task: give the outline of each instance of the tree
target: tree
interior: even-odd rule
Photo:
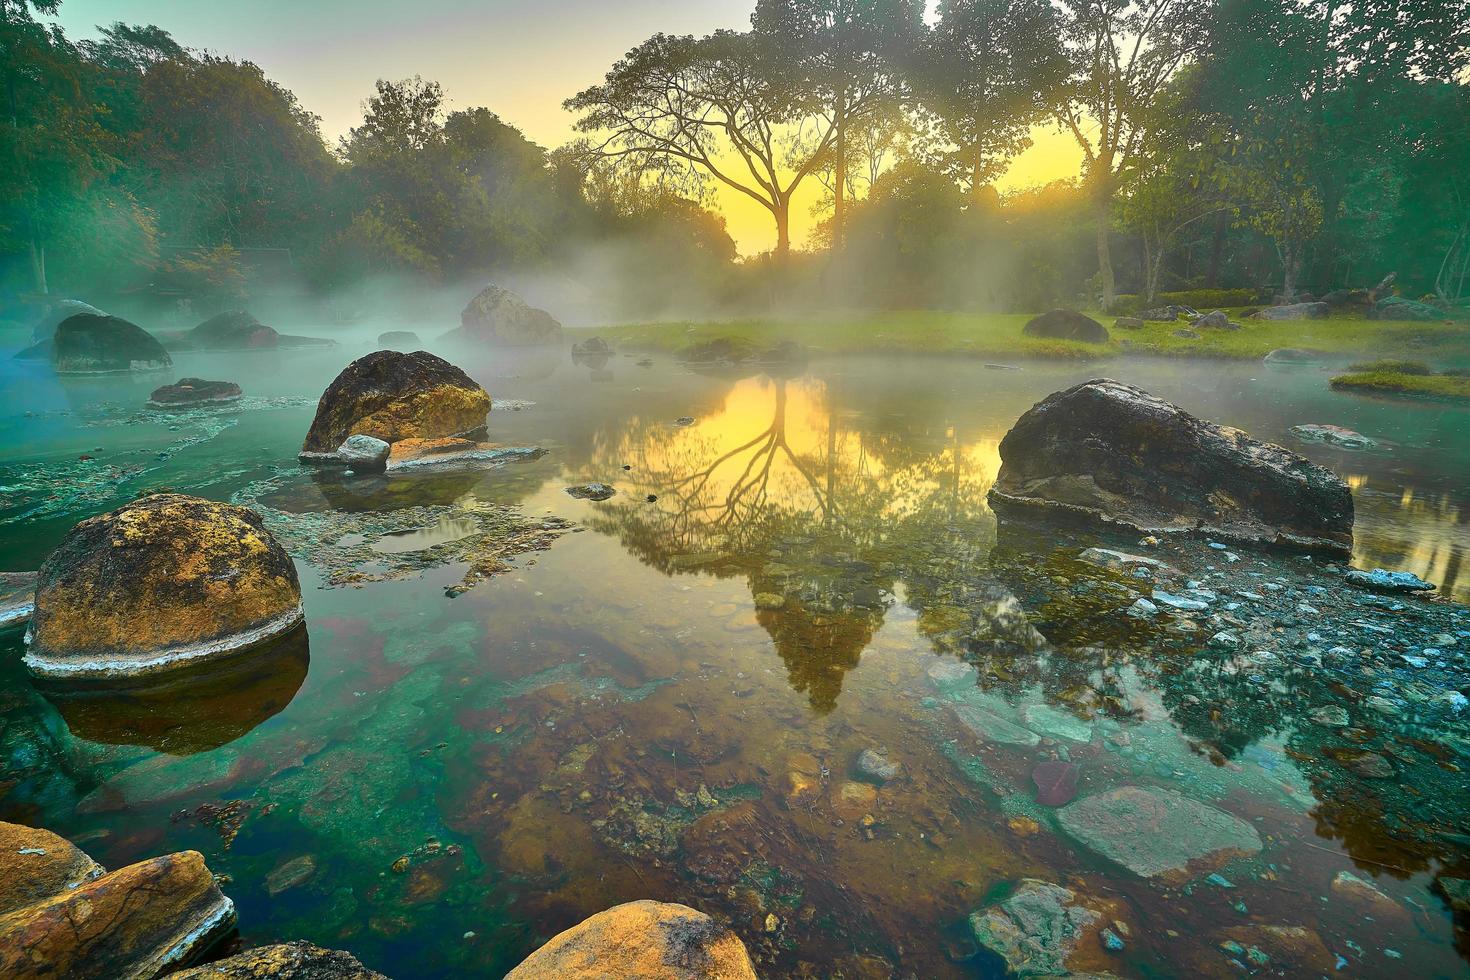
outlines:
[[[870,134],[882,115],[899,104],[904,88],[901,70],[907,54],[920,33],[923,4],[907,0],[758,0],[752,20],[753,34],[771,51],[770,68],[781,73],[783,89],[797,94],[804,110],[822,115],[831,125],[833,216],[831,224],[832,248],[842,247],[850,186],[848,171],[854,155],[854,135]]]
[[[1092,199],[1096,223],[1098,267],[1103,308],[1111,308],[1117,296],[1109,239],[1113,203],[1122,174],[1130,168],[1162,122],[1152,105],[1174,74],[1202,51],[1207,43],[1214,4],[1193,0],[1058,0],[1063,40],[1071,63],[1071,79],[1063,89],[1054,114],[1075,139],[1084,156],[1084,180]]]
[[[777,231],[776,255],[783,263],[790,252],[790,202],[797,189],[821,165],[836,138],[832,119],[810,113],[806,95],[782,83],[757,35],[722,32],[702,38],[655,35],[612,66],[603,83],[585,90],[563,103],[568,110],[581,113],[577,130],[597,136],[586,144],[587,153],[624,162],[638,172],[658,171],[693,188],[710,178],[758,203],[771,213]]]
[[[1045,115],[1068,76],[1069,64],[1062,48],[1055,11],[1049,0],[941,0],[938,10],[939,19],[925,41],[913,70],[920,100],[933,113],[948,149],[941,155],[945,166],[961,184],[968,184],[973,199],[979,201],[985,186],[1003,170],[1008,160],[1028,145],[1030,127]]]

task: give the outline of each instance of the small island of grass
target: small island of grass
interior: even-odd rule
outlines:
[[[1438,401],[1459,402],[1470,402],[1470,372],[1458,371],[1436,373],[1428,364],[1411,361],[1385,360],[1351,365],[1348,374],[1332,377],[1330,384],[1334,390]]]

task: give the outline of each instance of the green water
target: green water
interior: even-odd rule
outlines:
[[[498,975],[557,930],[614,903],[645,897],[689,903],[730,922],[769,975],[991,976],[997,968],[970,943],[964,918],[1020,877],[1079,883],[1124,903],[1131,928],[1125,950],[1097,962],[1121,975],[1233,974],[1217,933],[1234,924],[1305,925],[1360,975],[1452,976],[1462,971],[1449,915],[1428,886],[1436,869],[1466,869],[1464,816],[1429,850],[1402,843],[1392,816],[1354,811],[1349,791],[1302,760],[1307,711],[1325,681],[1301,671],[1234,733],[1227,760],[1200,748],[1201,711],[1256,698],[1235,673],[1203,669],[1148,633],[1107,625],[1105,646],[1026,590],[1025,568],[1055,562],[1044,534],[1004,541],[1010,588],[996,591],[998,523],[985,504],[1001,437],[1019,414],[1049,392],[1100,373],[1137,383],[1194,412],[1292,446],[1340,472],[1353,485],[1359,515],[1355,564],[1409,569],[1469,599],[1470,411],[1332,394],[1325,370],[1148,361],[996,371],[964,360],[819,359],[797,376],[693,374],[663,357],[647,369],[622,356],[594,369],[554,352],[461,362],[497,398],[535,404],[491,412],[490,439],[549,450],[541,459],[494,468],[358,479],[300,469],[293,460],[321,389],[347,361],[370,348],[355,339],[334,350],[177,357],[176,374],[238,380],[248,397],[236,407],[164,415],[140,407],[158,378],[62,384],[37,366],[0,362],[0,566],[33,569],[75,521],[161,486],[265,507],[299,559],[308,630],[239,674],[176,690],[84,699],[36,689],[22,670],[20,631],[0,634],[0,818],[42,825],[76,841],[108,867],[182,847],[201,850],[239,908],[242,939],[251,944],[298,938],[347,949],[392,977]],[[1034,797],[1030,767],[1045,754],[1081,765],[1086,793],[1129,784],[1172,787],[1252,822],[1266,849],[1220,870],[1232,885],[1157,886],[1110,867],[1070,841]],[[576,527],[454,598],[480,548],[507,524],[562,517]],[[1292,442],[1290,425],[1344,424],[1381,441],[1379,451],[1353,453]],[[1368,919],[1329,888],[1344,869],[1376,883],[1403,915]],[[874,791],[852,775],[858,753],[878,747],[903,773]],[[620,491],[605,503],[572,500],[562,488],[596,479]],[[967,640],[978,609],[993,620],[984,659]],[[1457,766],[1447,761],[1439,777],[1465,800]],[[977,741],[964,718],[989,718],[991,738]]]

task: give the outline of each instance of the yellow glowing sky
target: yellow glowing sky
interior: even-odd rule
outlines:
[[[57,20],[73,38],[96,37],[96,25],[118,21],[159,25],[188,47],[254,61],[322,118],[323,133],[332,142],[361,119],[361,106],[378,78],[398,79],[418,74],[443,84],[452,109],[485,105],[544,147],[553,148],[572,136],[572,118],[560,108],[562,100],[598,80],[618,57],[656,32],[703,34],[721,28],[747,28],[754,0],[419,0],[408,4],[395,0],[254,0],[250,3],[186,3],[179,0],[64,0]],[[1037,131],[1035,147],[1017,159],[1000,184],[1003,190],[1077,174],[1081,157],[1068,139],[1052,131]],[[774,226],[767,211],[730,191],[715,198],[743,254],[765,251],[774,243]],[[809,214],[816,192],[809,190],[793,203],[793,239],[799,246],[814,224]]]

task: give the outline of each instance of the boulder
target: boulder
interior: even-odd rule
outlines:
[[[1323,359],[1323,355],[1319,352],[1307,349],[1287,348],[1271,350],[1263,359],[1264,363],[1276,365],[1306,365],[1320,363]]]
[[[642,900],[616,906],[593,916],[553,938],[506,975],[506,980],[573,980],[593,977],[606,980],[755,980],[756,974],[743,944],[732,932],[713,921],[709,916],[683,905]]]
[[[1165,307],[1147,310],[1140,312],[1139,317],[1147,321],[1172,322],[1183,316],[1189,317],[1199,315],[1190,307],[1179,305],[1170,305]]]
[[[1078,312],[1067,310],[1054,310],[1031,319],[1023,328],[1023,335],[1042,338],[1074,340],[1092,343],[1106,343],[1110,336],[1102,324]]]
[[[546,311],[531,307],[518,295],[501,287],[491,285],[475,296],[461,313],[461,327],[445,335],[445,339],[509,347],[556,345],[562,343],[562,325]]]
[[[484,389],[456,366],[428,352],[378,351],[353,361],[331,382],[322,397],[298,458],[307,462],[339,462],[336,451],[350,435],[368,435],[391,444],[406,439],[435,439],[445,437],[476,437],[483,434],[491,401]]]
[[[245,508],[167,492],[145,497],[111,512],[80,522],[66,535],[39,572],[26,664],[38,676],[72,680],[133,678],[215,660],[255,646],[297,627],[304,619],[295,565],[255,512]]]
[[[199,852],[187,851],[147,860],[86,881],[0,916],[0,977],[155,977],[192,961],[234,927],[234,905],[220,891]]]
[[[336,456],[350,471],[362,473],[382,472],[386,470],[391,449],[390,443],[371,436],[356,434],[347,438],[336,450]]]
[[[388,457],[387,468],[390,472],[408,469],[419,470],[432,467],[437,468],[468,465],[492,465],[511,461],[537,458],[545,452],[537,447],[514,447],[466,439],[448,437],[435,439],[406,439],[393,443]]]
[[[1011,976],[1069,976],[1103,966],[1099,932],[1119,909],[1111,902],[1105,912],[1079,903],[1077,894],[1069,888],[1036,879],[1024,879],[1006,899],[970,915],[970,925],[977,944],[1003,960]]]
[[[148,403],[151,408],[185,408],[205,404],[218,404],[238,401],[242,396],[241,388],[235,383],[227,381],[213,381],[194,378],[184,378],[173,384],[159,387],[151,393]]]
[[[342,951],[325,949],[303,941],[254,948],[218,961],[171,974],[169,980],[389,980],[383,975],[365,967],[352,955]]]
[[[1346,556],[1352,549],[1353,501],[1347,485],[1332,472],[1284,448],[1257,441],[1241,431],[1202,420],[1131,385],[1100,378],[1051,395],[1024,414],[1000,443],[1001,468],[989,498],[996,509],[1130,528],[1147,534],[1195,532],[1241,543],[1267,545]]]
[[[1312,302],[1310,303],[1298,303],[1271,307],[1252,314],[1249,318],[1255,320],[1283,321],[1326,318],[1330,313],[1330,308],[1326,303]]]
[[[279,344],[280,336],[275,329],[261,323],[249,312],[237,309],[220,313],[202,322],[187,333],[187,340],[192,346],[201,350],[234,350],[275,348]]]
[[[0,878],[0,915],[4,915],[95,879],[104,873],[104,869],[73,844],[47,831],[0,821],[0,856],[6,871]]]
[[[1380,568],[1375,568],[1371,571],[1352,569],[1345,573],[1344,580],[1349,584],[1374,591],[1389,593],[1415,593],[1435,591],[1436,585],[1420,578],[1413,573],[1405,571],[1390,571]]]
[[[1290,431],[1297,438],[1305,442],[1320,443],[1353,450],[1362,450],[1376,447],[1376,441],[1353,430],[1331,424],[1303,424],[1292,427]]]
[[[94,374],[161,370],[172,366],[171,357],[157,340],[137,325],[120,318],[83,313],[72,316],[60,323],[50,343],[50,356],[58,374]]]
[[[377,339],[377,345],[381,349],[409,351],[421,348],[422,344],[416,332],[397,330],[381,333]]]
[[[1123,316],[1116,319],[1114,325],[1114,329],[1136,330],[1145,328],[1145,321],[1138,317]]]
[[[0,572],[0,629],[18,625],[29,620],[32,614],[37,576],[37,572]]]
[[[576,485],[565,488],[565,492],[573,498],[586,500],[603,501],[612,497],[617,492],[612,486],[602,483],[588,483],[590,484]]]
[[[1231,322],[1225,312],[1221,310],[1215,310],[1192,321],[1192,326],[1197,329],[1206,329],[1237,330],[1241,329],[1240,325]]]
[[[38,344],[52,339],[60,323],[74,315],[86,314],[98,317],[107,317],[107,313],[84,302],[68,299],[62,299],[52,303],[32,328],[32,342]]]
[[[1374,320],[1390,320],[1428,322],[1447,320],[1449,316],[1446,311],[1436,306],[1396,296],[1389,296],[1379,300],[1367,314],[1368,318]]]
[[[1364,289],[1338,289],[1330,292],[1321,297],[1321,301],[1325,303],[1334,310],[1350,309],[1361,310],[1367,310],[1373,306],[1374,300],[1372,291]]]
[[[1169,789],[1126,786],[1076,801],[1058,810],[1058,824],[1085,848],[1141,877],[1177,884],[1221,866],[1237,857],[1254,855],[1263,848],[1258,832],[1246,821]]]
[[[584,356],[600,355],[609,356],[615,353],[609,344],[600,337],[592,337],[585,341],[573,344],[572,349],[573,355]]]

